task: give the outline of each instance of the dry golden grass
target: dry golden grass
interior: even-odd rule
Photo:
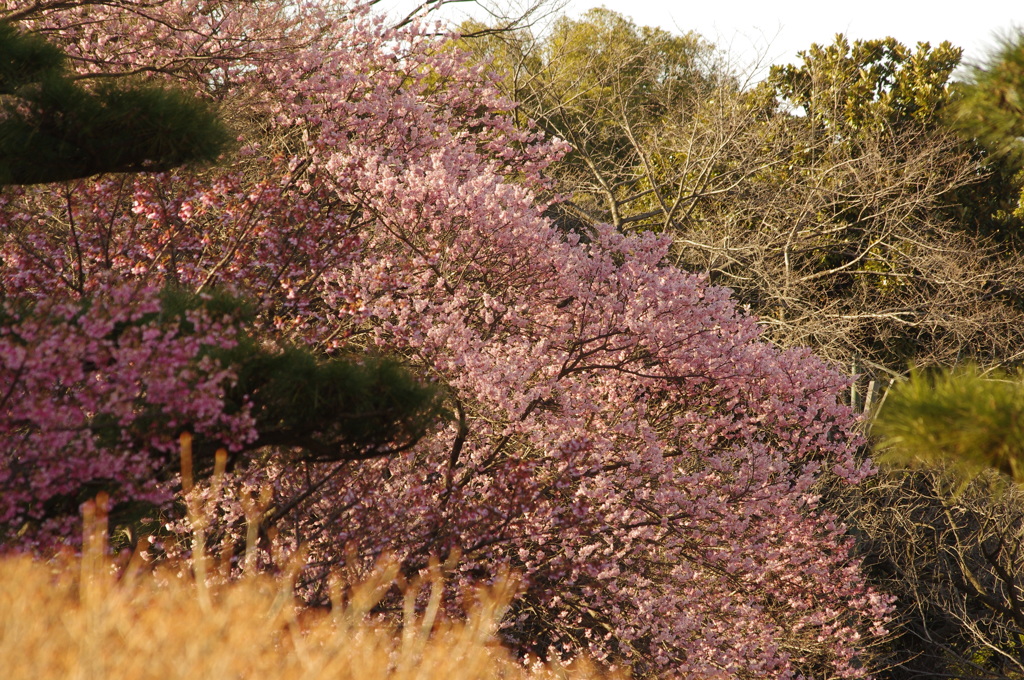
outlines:
[[[288,578],[252,577],[219,586],[207,586],[191,576],[167,570],[114,569],[102,552],[102,544],[92,539],[83,557],[43,562],[20,556],[0,559],[0,668],[5,679],[59,680],[187,680],[253,678],[272,680],[372,680],[376,678],[444,680],[595,678],[600,674],[584,664],[570,669],[547,667],[522,668],[494,640],[495,625],[510,597],[511,586],[501,585],[480,593],[479,604],[464,622],[447,621],[438,612],[437,597],[431,597],[424,608],[407,605],[402,629],[391,628],[367,615],[396,572],[386,567],[347,594],[329,613],[309,617],[297,609]]]

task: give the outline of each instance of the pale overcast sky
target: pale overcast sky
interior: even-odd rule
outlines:
[[[814,42],[829,43],[839,31],[853,40],[892,36],[909,45],[927,41],[935,46],[945,40],[964,48],[967,61],[980,59],[993,43],[993,36],[1024,25],[1024,0],[998,0],[925,1],[917,0],[854,0],[845,2],[824,0],[703,0],[685,2],[677,0],[573,0],[567,9],[574,14],[600,4],[631,17],[638,23],[685,31],[695,30],[724,48],[741,55],[767,50],[770,62],[789,62],[795,60],[796,53]]]
[[[639,24],[652,25],[675,31],[695,30],[728,52],[737,63],[748,64],[758,55],[767,56],[767,63],[788,63],[796,60],[796,53],[814,42],[830,43],[837,32],[843,32],[851,39],[892,36],[909,45],[927,41],[936,46],[945,39],[965,49],[965,61],[978,61],[994,43],[994,36],[1024,25],[1024,0],[847,0],[590,0],[569,0],[566,9],[569,15],[578,15],[592,7],[602,5],[632,18]],[[445,8],[446,17],[463,16],[471,4],[458,3]],[[502,7],[517,1],[487,0]],[[397,5],[408,0],[391,0]]]

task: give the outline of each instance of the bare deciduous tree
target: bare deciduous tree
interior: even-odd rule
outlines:
[[[855,489],[835,487],[825,493],[826,502],[849,524],[874,582],[897,597],[888,671],[883,678],[959,678],[963,680],[1004,680],[1024,678],[1024,492],[991,472],[965,483],[940,470],[891,470],[877,475],[871,482]]]
[[[960,54],[948,45],[911,51],[891,39],[811,49],[804,69],[773,73],[774,83],[748,88],[697,35],[674,36],[658,29],[641,28],[605,9],[575,21],[564,19],[544,38],[514,32],[476,46],[508,74],[504,82],[525,113],[575,148],[555,172],[564,200],[556,209],[570,227],[608,221],[623,231],[650,229],[674,232],[678,266],[707,273],[713,281],[729,287],[760,316],[771,338],[782,346],[808,345],[824,356],[880,378],[901,375],[911,360],[926,364],[951,363],[969,358],[988,364],[1012,363],[1021,357],[1024,319],[1020,303],[1024,270],[1018,258],[1004,257],[1003,246],[955,218],[953,207],[967,189],[984,178],[984,171],[962,141],[940,124],[937,112],[947,97],[948,77]],[[780,104],[781,94],[804,109],[795,111]]]

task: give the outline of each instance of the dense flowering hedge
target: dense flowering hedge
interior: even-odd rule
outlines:
[[[395,553],[411,571],[453,554],[452,593],[509,565],[524,575],[524,590],[507,617],[505,637],[522,651],[571,654],[579,651],[680,677],[858,677],[865,641],[879,633],[887,602],[865,587],[841,525],[817,510],[814,483],[824,473],[856,483],[871,472],[857,460],[853,415],[835,399],[846,380],[806,351],[782,352],[761,341],[758,325],[721,289],[665,263],[669,241],[651,234],[623,235],[604,225],[587,234],[565,233],[543,217],[544,169],[565,147],[516,125],[489,75],[421,23],[397,29],[357,6],[328,11],[319,2],[122,0],[34,14],[24,26],[47,31],[85,72],[150,72],[216,100],[240,134],[239,149],[218,168],[156,175],[108,176],[77,182],[5,190],[0,196],[0,523],[9,545],[46,547],[73,534],[74,499],[97,484],[109,489],[116,504],[145,500],[168,511],[179,482],[168,470],[179,431],[236,451],[221,507],[223,530],[245,536],[246,496],[262,483],[275,492],[262,517],[280,546],[307,546],[304,593],[318,599],[331,569],[370,563],[384,552]],[[245,335],[272,349],[298,345],[322,356],[391,355],[443,390],[450,418],[406,453],[367,461],[334,460],[292,447],[263,446],[250,401],[237,396],[237,371],[221,360]],[[201,304],[171,315],[159,301],[169,286],[202,295],[226,290],[257,310],[248,320]]]

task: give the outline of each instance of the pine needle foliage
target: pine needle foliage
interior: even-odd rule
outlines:
[[[70,180],[108,172],[162,172],[187,163],[213,161],[229,146],[230,134],[211,106],[183,91],[124,78],[104,79],[90,88],[64,69],[64,54],[37,36],[21,33],[8,24],[0,23],[0,185],[31,184]]]
[[[1024,165],[1024,31],[1019,31],[1014,35],[1003,38],[996,49],[987,60],[971,70],[970,79],[962,91],[963,96],[955,110],[954,123],[960,130],[976,139],[995,153],[1009,158],[1019,166]]]
[[[915,371],[908,380],[897,385],[890,391],[873,424],[873,432],[880,437],[882,457],[890,462],[907,464],[948,462],[970,476],[986,469],[995,469],[1018,483],[1024,483],[1024,375],[983,371],[974,365],[951,370]]]
[[[13,94],[20,88],[49,76],[59,75],[65,66],[65,55],[39,35],[19,33],[10,23],[0,22],[0,94]]]
[[[320,461],[357,460],[390,455],[406,450],[419,441],[441,416],[439,391],[430,385],[420,383],[394,360],[371,357],[330,358],[320,359],[304,348],[288,348],[281,351],[258,351],[237,355],[238,380],[232,392],[250,396],[260,434],[254,446],[274,445],[303,448],[307,459]]]
[[[437,385],[422,381],[396,359],[366,354],[327,356],[305,347],[268,344],[252,332],[241,332],[235,348],[213,352],[215,358],[236,375],[227,397],[232,410],[250,409],[260,437],[244,446],[247,451],[269,446],[302,449],[302,459],[322,461],[359,460],[391,455],[409,449],[447,414],[443,406],[444,393]],[[200,308],[214,316],[232,319],[241,328],[256,322],[256,307],[237,296],[218,290],[202,295],[170,286],[163,292],[161,315],[180,322],[188,333],[187,312]],[[214,450],[227,442],[196,441],[201,460],[212,461]]]

